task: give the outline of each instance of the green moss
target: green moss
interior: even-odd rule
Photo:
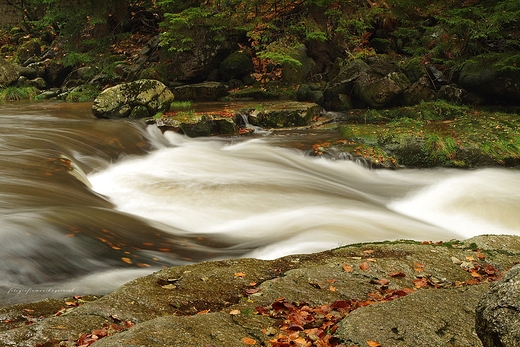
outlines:
[[[418,167],[474,167],[492,165],[515,166],[520,165],[520,136],[517,130],[520,126],[520,118],[516,113],[495,112],[488,109],[473,109],[449,104],[445,102],[426,102],[413,107],[408,107],[386,110],[371,110],[367,118],[378,119],[391,119],[391,121],[374,124],[352,124],[344,126],[341,130],[343,137],[357,145],[372,146],[375,150],[384,152],[386,157],[394,157],[399,165]],[[366,149],[363,153],[371,153]]]

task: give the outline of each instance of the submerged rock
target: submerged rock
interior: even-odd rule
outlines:
[[[95,100],[92,107],[92,111],[95,116],[99,118],[122,118],[132,116],[138,116],[145,117],[169,110],[170,105],[174,98],[173,94],[162,82],[155,80],[139,80],[137,81],[118,85],[108,88],[101,92]],[[143,112],[145,107],[148,113]],[[135,107],[139,109],[134,111]]]

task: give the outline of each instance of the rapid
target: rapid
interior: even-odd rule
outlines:
[[[409,239],[421,241],[443,241],[468,238],[480,234],[520,234],[520,171],[492,168],[474,170],[434,169],[372,170],[349,160],[334,160],[310,156],[290,144],[297,139],[272,133],[240,138],[190,138],[168,131],[163,133],[155,126],[136,120],[101,120],[93,117],[88,103],[72,104],[53,102],[19,102],[0,105],[0,304],[37,300],[42,298],[89,294],[103,294],[132,279],[164,267],[216,259],[243,257],[270,259],[290,254],[316,252],[357,242]]]

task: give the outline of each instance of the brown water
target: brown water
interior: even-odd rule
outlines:
[[[89,104],[33,102],[0,104],[0,303],[27,301],[46,297],[108,292],[124,282],[163,267],[205,260],[243,256],[273,258],[287,254],[319,251],[354,242],[395,239],[444,240],[486,233],[520,234],[520,172],[492,169],[474,171],[430,170],[379,171],[368,169],[349,161],[307,157],[302,151],[291,148],[318,134],[299,131],[256,136],[245,139],[191,139],[169,132],[163,134],[154,126],[147,126],[140,121],[94,119]]]

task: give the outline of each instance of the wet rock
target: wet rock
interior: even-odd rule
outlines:
[[[508,272],[502,280],[493,284],[490,290],[482,297],[477,308],[476,321],[476,331],[484,347],[515,347],[520,346],[520,265],[516,265]]]
[[[278,128],[309,125],[314,117],[318,117],[322,109],[318,104],[301,102],[289,102],[281,104],[263,104],[261,109],[256,110],[248,115],[248,120],[250,124],[263,127],[272,128]]]
[[[4,88],[16,82],[20,76],[17,68],[12,64],[8,62],[4,59],[0,57],[0,88]]]
[[[122,84],[108,88],[101,92],[95,100],[92,109],[93,114],[99,118],[121,118],[130,116],[134,107],[145,107],[150,115],[169,110],[170,105],[174,98],[173,93],[161,82],[154,80],[138,80],[138,81]]]
[[[181,100],[196,101],[215,101],[229,94],[225,85],[221,83],[217,82],[203,82],[203,83],[184,85],[176,87],[173,90],[176,100],[183,101]]]
[[[164,117],[155,121],[158,126],[177,131],[191,137],[202,137],[216,135],[236,135],[238,131],[238,128],[232,118],[209,114],[198,114],[186,112],[182,112],[175,115]]]

